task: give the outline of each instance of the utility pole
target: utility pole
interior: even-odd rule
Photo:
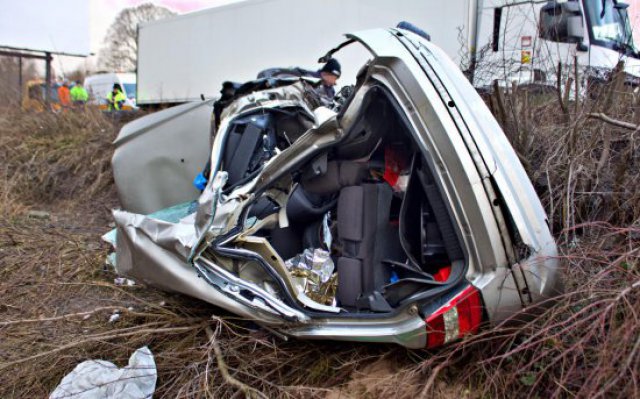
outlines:
[[[52,57],[50,52],[45,52],[45,60],[46,64],[45,71],[45,86],[46,84],[45,93],[45,101],[46,109],[50,109],[51,93],[51,67]]]
[[[23,100],[23,76],[22,69],[23,71],[22,62],[22,56],[18,56],[18,68],[19,66],[18,79],[19,86],[18,88],[19,92],[20,104],[22,104]]]

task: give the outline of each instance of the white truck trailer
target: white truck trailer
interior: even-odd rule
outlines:
[[[637,48],[633,42],[626,4],[615,0],[393,0],[244,0],[231,4],[140,25],[138,38],[137,101],[138,106],[181,103],[198,99],[216,97],[223,81],[243,82],[255,78],[259,71],[267,68],[301,66],[311,70],[320,66],[314,62],[346,32],[394,25],[401,21],[408,21],[426,31],[433,42],[444,50],[469,76],[476,87],[486,87],[496,79],[506,86],[515,80],[521,83],[552,83],[558,63],[568,66],[566,72],[576,60],[582,71],[609,71],[623,57],[629,77],[636,80],[640,74],[640,64]],[[343,65],[343,74],[339,84],[352,84],[365,51],[358,51],[351,46],[336,55]]]

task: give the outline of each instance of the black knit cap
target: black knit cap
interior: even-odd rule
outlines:
[[[337,59],[333,58],[330,58],[327,62],[320,70],[320,72],[324,72],[332,74],[338,77],[340,77],[341,73],[341,66]]]

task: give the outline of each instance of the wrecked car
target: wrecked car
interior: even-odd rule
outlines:
[[[252,320],[283,337],[395,343],[411,348],[437,347],[479,330],[483,325],[494,325],[524,308],[555,296],[561,285],[555,242],[550,233],[543,207],[514,151],[493,116],[456,65],[425,37],[404,28],[368,30],[347,35],[346,41],[327,53],[324,60],[348,45],[363,45],[371,57],[359,71],[354,86],[338,95],[333,107],[322,106],[314,94],[312,79],[291,77],[256,80],[239,86],[212,124],[212,135],[205,120],[196,128],[185,128],[195,113],[211,115],[211,101],[183,105],[134,121],[120,132],[113,161],[114,175],[124,210],[115,210],[115,266],[118,273],[153,286],[195,297]],[[189,184],[207,160],[206,185],[200,194]]]

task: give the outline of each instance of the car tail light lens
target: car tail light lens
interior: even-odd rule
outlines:
[[[482,321],[483,310],[480,292],[478,289],[470,285],[455,296],[446,304],[441,307],[426,319],[427,337],[427,348],[434,348],[442,345],[469,334],[477,332]]]

